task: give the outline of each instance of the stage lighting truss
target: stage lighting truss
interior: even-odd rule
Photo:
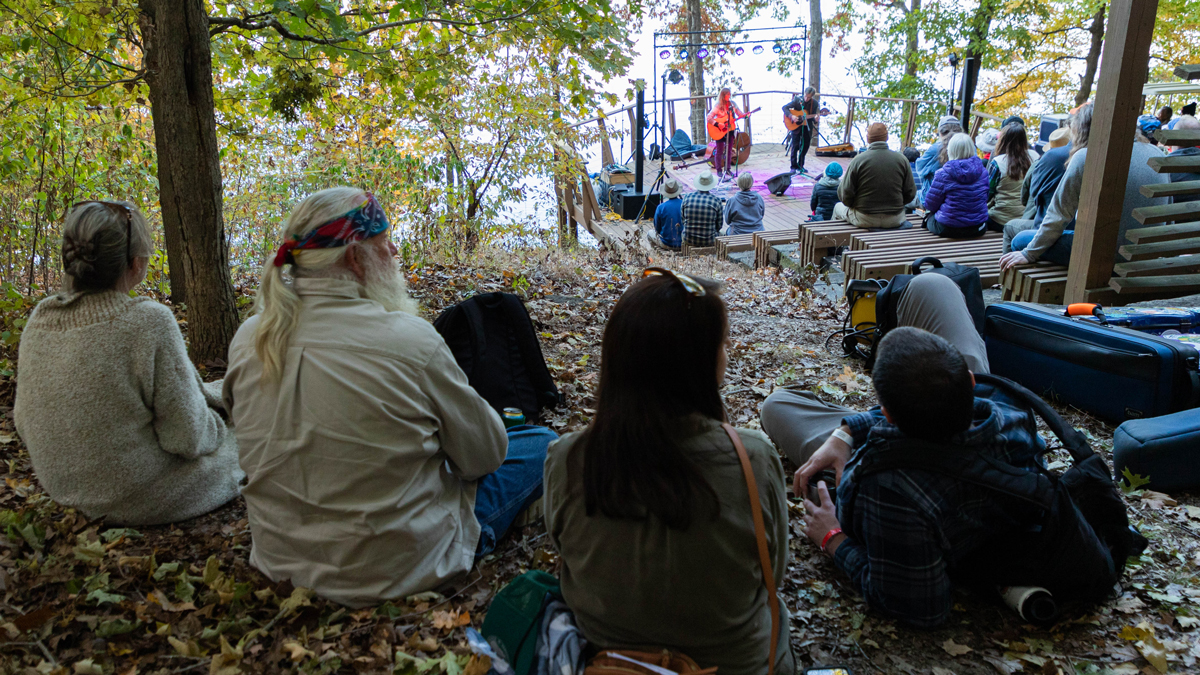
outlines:
[[[671,51],[668,49],[664,49],[659,52],[660,59],[665,60],[671,58]]]
[[[706,58],[709,54],[709,50],[705,47],[700,47],[696,52],[696,59],[702,59]]]
[[[752,50],[753,54],[758,55],[763,53],[764,49],[762,45],[755,45]]]

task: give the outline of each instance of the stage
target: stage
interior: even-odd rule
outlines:
[[[752,173],[756,181],[752,189],[763,197],[765,205],[764,230],[781,230],[797,228],[811,213],[809,206],[814,185],[830,162],[836,162],[846,168],[851,158],[835,158],[817,157],[811,148],[804,164],[809,173],[792,175],[792,184],[783,196],[772,195],[767,189],[765,181],[771,177],[789,170],[788,158],[783,145],[775,142],[752,146],[750,155],[740,171]],[[644,233],[653,231],[652,214],[648,214],[636,227],[633,221],[606,219],[601,225],[600,238],[615,244],[641,246],[647,245]],[[684,193],[694,191],[693,182],[702,172],[713,169],[708,162],[676,170],[677,162],[668,160],[666,167],[667,175],[682,182]],[[723,182],[711,193],[726,200],[739,192],[735,179]],[[649,189],[659,175],[661,162],[648,160],[645,164],[645,188]],[[634,169],[631,161],[628,168]]]

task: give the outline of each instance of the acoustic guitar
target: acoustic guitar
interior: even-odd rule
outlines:
[[[784,113],[783,118],[784,124],[789,132],[807,126],[808,120],[826,116],[831,114],[828,109],[823,109],[816,113],[808,115],[803,114],[803,112],[792,109],[793,114]]]
[[[708,122],[707,127],[708,133],[711,139],[715,141],[722,140],[736,124],[741,119],[748,117],[761,109],[760,107],[739,116],[729,116],[716,122]]]

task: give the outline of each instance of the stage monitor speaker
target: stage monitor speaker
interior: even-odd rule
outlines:
[[[643,219],[652,219],[657,206],[661,200],[661,195],[656,192],[647,193],[643,192],[640,193],[630,189],[625,191],[615,190],[611,193],[613,211],[619,215],[623,220],[635,220],[642,211],[643,203],[645,203],[645,212],[641,214]]]

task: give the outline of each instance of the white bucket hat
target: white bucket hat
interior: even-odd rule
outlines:
[[[717,180],[711,171],[705,171],[694,179],[693,186],[697,191],[704,192],[710,192],[717,184]]]

